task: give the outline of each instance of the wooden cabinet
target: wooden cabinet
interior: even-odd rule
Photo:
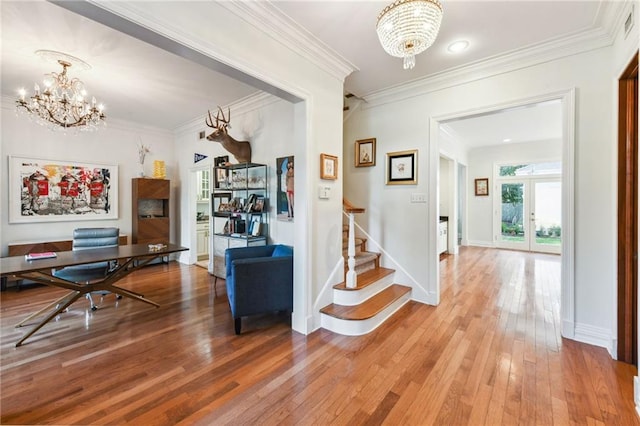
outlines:
[[[134,178],[132,182],[132,242],[144,244],[168,244],[170,241],[170,221],[169,212],[170,190],[170,181],[163,179],[141,178]]]
[[[212,246],[213,262],[210,263],[211,273],[217,277],[225,278],[226,273],[225,260],[225,252],[227,248],[258,246],[267,244],[268,227],[267,180],[267,165],[249,163],[227,166],[215,166],[213,175],[214,179],[214,189],[212,195]]]

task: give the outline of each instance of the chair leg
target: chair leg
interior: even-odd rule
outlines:
[[[92,297],[91,293],[86,293],[85,295],[86,299],[90,302],[90,307],[92,311],[95,311],[99,308],[95,304]]]
[[[240,335],[241,331],[241,318],[239,317],[234,319],[235,334],[238,335]]]

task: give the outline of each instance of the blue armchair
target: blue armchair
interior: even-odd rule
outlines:
[[[254,247],[233,248],[225,250],[226,270],[226,286],[227,294],[235,327],[236,334],[240,334],[241,328],[241,317],[272,312],[284,311],[290,314],[293,310],[293,248],[285,245],[267,245]]]

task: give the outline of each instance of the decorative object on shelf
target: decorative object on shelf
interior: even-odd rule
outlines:
[[[368,138],[370,139],[357,140],[355,144],[355,167],[366,167],[375,166],[376,152],[376,138]]]
[[[474,180],[475,192],[475,196],[488,196],[489,194],[489,179],[487,178],[478,178]]]
[[[144,168],[144,164],[146,156],[147,153],[151,153],[149,147],[144,145],[141,140],[139,145],[138,146],[138,150],[139,164],[140,168],[139,175],[141,177],[145,177]]]
[[[294,215],[294,156],[276,158],[277,186],[277,191],[276,206],[277,210],[276,214],[277,220],[292,222]]]
[[[337,178],[338,162],[338,158],[339,157],[322,153],[320,156],[320,178],[328,180],[336,180]]]
[[[443,14],[442,6],[438,0],[398,0],[383,9],[377,19],[376,30],[381,44],[386,52],[392,56],[403,58],[403,69],[412,69],[415,65],[415,56],[430,47],[438,36]]]
[[[417,184],[417,150],[407,150],[387,153],[387,185],[399,185],[403,184],[408,185],[413,184]]]
[[[9,161],[9,223],[25,223],[114,219],[118,219],[118,195],[117,191],[118,173],[118,165],[105,165],[55,160],[49,160],[10,156]]]
[[[54,60],[62,66],[62,72],[45,74],[44,87],[42,92],[37,82],[34,87],[34,94],[26,100],[26,89],[19,89],[19,98],[16,102],[18,111],[29,113],[39,124],[46,125],[52,130],[73,128],[79,130],[94,130],[100,125],[105,125],[104,105],[97,103],[95,97],[91,97],[91,102],[86,101],[87,94],[82,81],[77,78],[70,78],[67,74],[67,69],[73,65],[85,70],[91,69],[90,65],[80,59],[61,52],[46,50],[37,50],[35,54],[48,60]]]
[[[238,141],[228,135],[228,128],[231,128],[230,121],[230,108],[228,111],[228,117],[225,117],[222,110],[219,106],[215,119],[215,125],[210,111],[208,111],[208,119],[204,119],[207,126],[213,128],[214,130],[207,138],[207,140],[221,143],[225,150],[232,154],[239,163],[251,163],[251,147],[249,141]]]
[[[154,170],[153,177],[155,178],[162,179],[166,178],[166,169],[165,162],[162,160],[154,160]]]

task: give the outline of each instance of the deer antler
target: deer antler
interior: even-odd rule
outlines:
[[[218,128],[218,122],[216,117],[216,124],[214,127],[213,122],[213,118],[212,118],[210,110],[208,110],[208,121],[206,117],[205,120],[205,124],[209,127],[216,129]]]

